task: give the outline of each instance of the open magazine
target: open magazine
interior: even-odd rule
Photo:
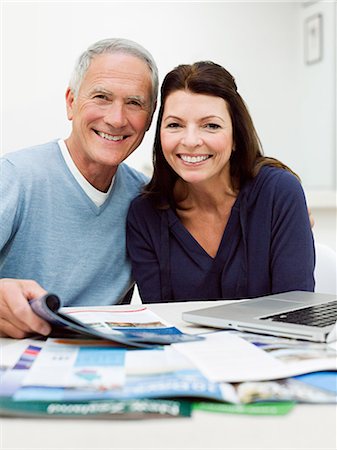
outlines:
[[[79,308],[62,308],[60,299],[57,295],[49,293],[41,297],[30,301],[30,305],[34,312],[52,325],[54,336],[84,335],[88,337],[102,339],[125,346],[143,348],[151,348],[157,345],[165,345],[174,343],[194,341],[203,339],[203,337],[183,333],[175,327],[170,326],[164,323],[156,314],[149,310],[143,305],[136,307],[127,305],[119,306],[119,305],[107,307],[105,311],[101,311],[95,307]],[[82,320],[78,317],[85,317],[87,320]]]

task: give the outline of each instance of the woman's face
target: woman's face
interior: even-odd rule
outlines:
[[[164,108],[160,132],[163,153],[168,163],[179,176],[188,183],[203,183],[225,177],[229,180],[229,161],[233,147],[233,136],[232,123],[226,102],[220,97],[192,93],[186,90],[180,90],[174,92],[167,97]]]

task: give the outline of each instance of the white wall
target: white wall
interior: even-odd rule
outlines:
[[[267,153],[273,154],[283,149],[290,154],[296,149],[296,108],[289,108],[289,102],[297,96],[297,86],[293,79],[297,64],[297,19],[298,4],[294,3],[269,3],[241,2],[235,3],[187,2],[114,2],[5,3],[3,7],[3,126],[2,151],[8,151],[53,138],[66,136],[70,130],[65,115],[64,92],[75,60],[82,50],[96,40],[111,36],[121,36],[137,40],[152,52],[159,66],[161,78],[177,64],[204,59],[213,59],[228,68],[236,77],[239,89],[249,106]],[[146,164],[150,164],[153,132],[153,126],[143,145],[128,161],[141,169]]]
[[[337,9],[335,1],[310,2],[300,9],[301,43],[300,48],[303,57],[304,55],[304,40],[305,36],[303,28],[305,21],[317,14],[321,14],[323,27],[322,34],[322,59],[319,63],[308,65],[302,56],[299,69],[300,77],[300,102],[299,143],[301,151],[297,154],[298,166],[302,168],[301,174],[304,185],[307,186],[307,196],[308,202],[312,207],[312,213],[315,219],[315,225],[313,229],[316,242],[327,245],[336,250],[336,163],[337,143],[336,139],[337,119],[336,111],[337,99],[336,81],[337,43]]]
[[[59,137],[67,137],[70,128],[65,111],[64,94],[75,60],[87,46],[97,40],[113,36],[134,39],[149,49],[157,61],[161,78],[178,63],[188,63],[204,59],[211,59],[223,65],[235,76],[239,91],[248,104],[266,154],[278,157],[295,169],[302,178],[316,221],[315,231],[323,236],[335,236],[335,199],[334,194],[336,171],[335,164],[336,140],[333,123],[335,116],[335,82],[336,46],[333,40],[337,21],[335,1],[310,2],[305,8],[301,2],[255,1],[235,2],[2,2],[2,89],[1,152],[6,152]],[[303,62],[303,20],[314,10],[323,10],[325,50],[323,62],[309,68]],[[143,143],[127,161],[139,170],[151,170],[151,152],[154,130],[154,123]],[[321,196],[311,195],[312,188],[317,193],[328,191],[329,200],[328,204],[329,214],[321,214]]]
[[[299,128],[299,144],[301,151],[296,153],[298,168],[303,172],[303,182],[314,190],[329,190],[335,185],[336,177],[336,133],[335,129],[336,117],[335,113],[336,103],[336,48],[335,43],[336,25],[335,12],[337,3],[320,1],[301,8],[299,18],[300,41],[299,76],[300,107],[298,124]],[[310,64],[305,57],[305,41],[311,39],[305,31],[305,24],[311,20],[315,20],[317,15],[321,15],[322,27],[321,32],[322,48],[320,61]]]

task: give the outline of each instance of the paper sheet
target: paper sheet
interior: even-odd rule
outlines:
[[[307,372],[318,370],[336,370],[336,354],[329,358],[306,358],[300,346],[297,350],[297,356],[294,350],[290,350],[288,354],[292,354],[292,361],[287,362],[274,356],[260,347],[249,342],[232,332],[221,331],[213,333],[205,334],[206,339],[202,341],[186,343],[174,344],[174,348],[189,358],[194,365],[210,380],[216,382],[235,382],[265,380],[269,380],[285,378]]]
[[[123,385],[125,378],[124,362],[125,358],[125,350],[105,347],[79,346],[68,344],[60,344],[57,339],[48,339],[48,340],[41,352],[23,381],[22,386],[66,387],[69,388],[93,388],[102,390],[115,388]]]

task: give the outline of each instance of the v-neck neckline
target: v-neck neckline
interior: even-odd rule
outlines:
[[[110,201],[113,192],[116,186],[117,182],[117,170],[116,172],[114,181],[111,189],[106,199],[102,205],[98,206],[96,204],[90,197],[77,180],[64,159],[60,149],[59,155],[68,173],[68,175],[72,182],[76,190],[80,193],[83,200],[96,216],[99,216],[106,208]]]
[[[236,230],[238,226],[239,214],[240,193],[237,197],[231,210],[230,215],[222,236],[215,256],[213,258],[197,240],[184,225],[176,213],[172,208],[168,208],[168,213],[169,225],[172,231],[180,241],[184,243],[191,255],[196,254],[200,257],[200,255],[215,263],[219,258],[223,259],[224,254],[227,254],[232,246],[229,239],[233,234],[234,230]]]

